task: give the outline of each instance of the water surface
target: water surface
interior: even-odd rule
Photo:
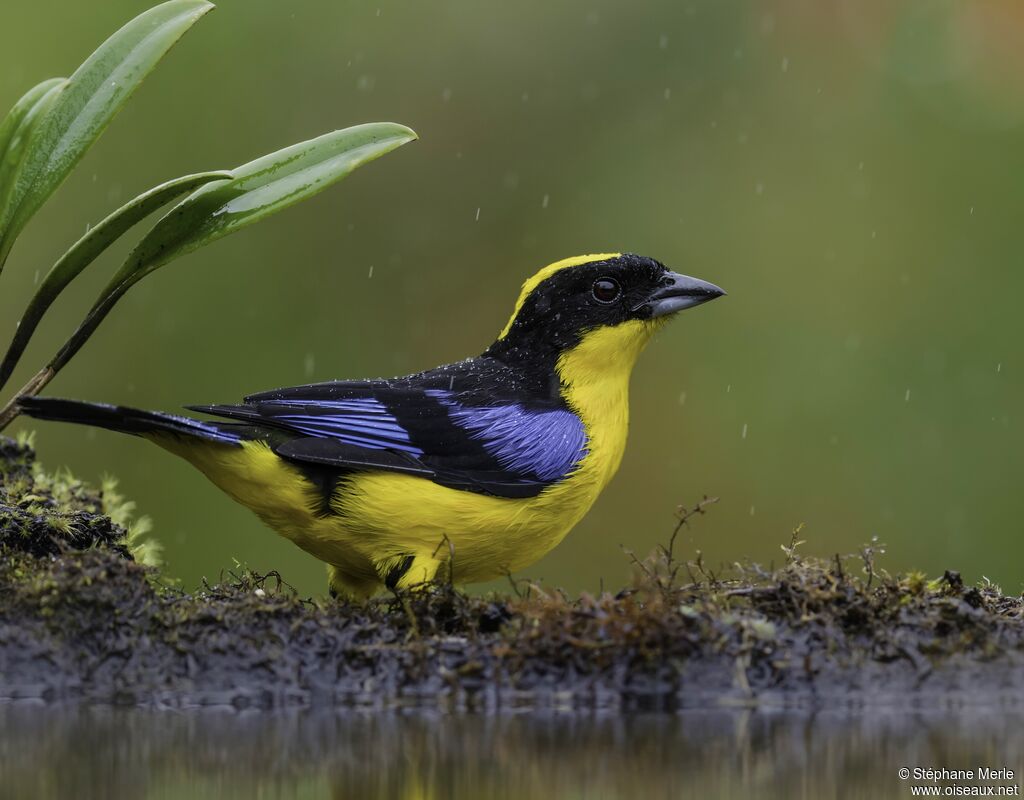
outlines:
[[[714,797],[857,798],[910,797],[910,783],[897,777],[900,767],[976,769],[981,765],[1024,770],[1024,713],[985,706],[944,711],[871,709],[812,712],[736,710],[685,711],[677,714],[528,713],[487,716],[410,713],[161,711],[13,704],[0,706],[0,798],[321,798],[596,798],[600,799]],[[970,780],[959,785],[1017,785],[1017,779],[989,784]]]

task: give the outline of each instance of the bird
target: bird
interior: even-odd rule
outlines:
[[[508,323],[481,355],[398,378],[322,382],[248,395],[241,404],[191,405],[184,408],[215,419],[48,397],[21,397],[20,410],[37,419],[79,423],[137,435],[188,461],[231,498],[252,510],[266,525],[327,565],[329,594],[362,601],[383,590],[401,592],[446,578],[460,584],[483,582],[527,568],[556,546],[587,512],[618,469],[626,443],[629,420],[629,381],[636,359],[655,333],[678,312],[725,295],[717,285],[671,271],[655,259],[628,253],[600,253],[567,258],[544,267],[524,283]]]

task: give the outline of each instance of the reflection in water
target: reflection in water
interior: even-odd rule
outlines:
[[[867,710],[848,712],[687,711],[676,715],[526,714],[484,717],[413,713],[362,715],[354,713],[265,713],[149,711],[0,704],[0,798],[95,797],[197,798],[216,797],[452,798],[883,797],[909,797],[909,787],[896,776],[900,767],[976,768],[981,765],[1024,770],[1024,713],[1007,713],[991,707],[939,713]]]

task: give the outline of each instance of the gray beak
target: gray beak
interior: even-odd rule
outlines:
[[[709,301],[726,294],[724,290],[711,283],[669,271],[662,279],[661,286],[652,293],[651,297],[643,306],[650,310],[649,318],[656,318],[677,312]]]

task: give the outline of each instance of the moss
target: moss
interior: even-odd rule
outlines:
[[[101,546],[117,550],[123,557],[131,557],[125,542],[127,530],[112,521],[105,508],[103,494],[90,489],[67,472],[47,474],[36,464],[30,442],[26,439],[19,440],[0,439],[0,548],[6,551],[26,553],[37,557],[58,555],[66,550],[80,550]]]
[[[359,605],[301,598],[278,576],[240,572],[190,594],[165,584],[157,570],[132,560],[125,527],[103,515],[109,497],[65,477],[43,476],[24,445],[3,442],[0,493],[5,521],[0,562],[0,696],[81,699],[151,705],[228,704],[241,706],[426,704],[490,709],[517,705],[666,708],[723,703],[792,703],[992,694],[1016,685],[1023,639],[1021,599],[1004,595],[994,585],[967,586],[955,571],[932,580],[919,573],[892,576],[878,565],[882,548],[873,543],[854,556],[824,560],[802,556],[796,535],[785,548],[785,563],[774,569],[740,565],[728,576],[712,574],[700,558],[679,562],[670,543],[643,561],[634,557],[635,581],[621,592],[576,597],[517,583],[511,596],[468,596],[444,584]],[[686,523],[705,503],[683,516]]]

